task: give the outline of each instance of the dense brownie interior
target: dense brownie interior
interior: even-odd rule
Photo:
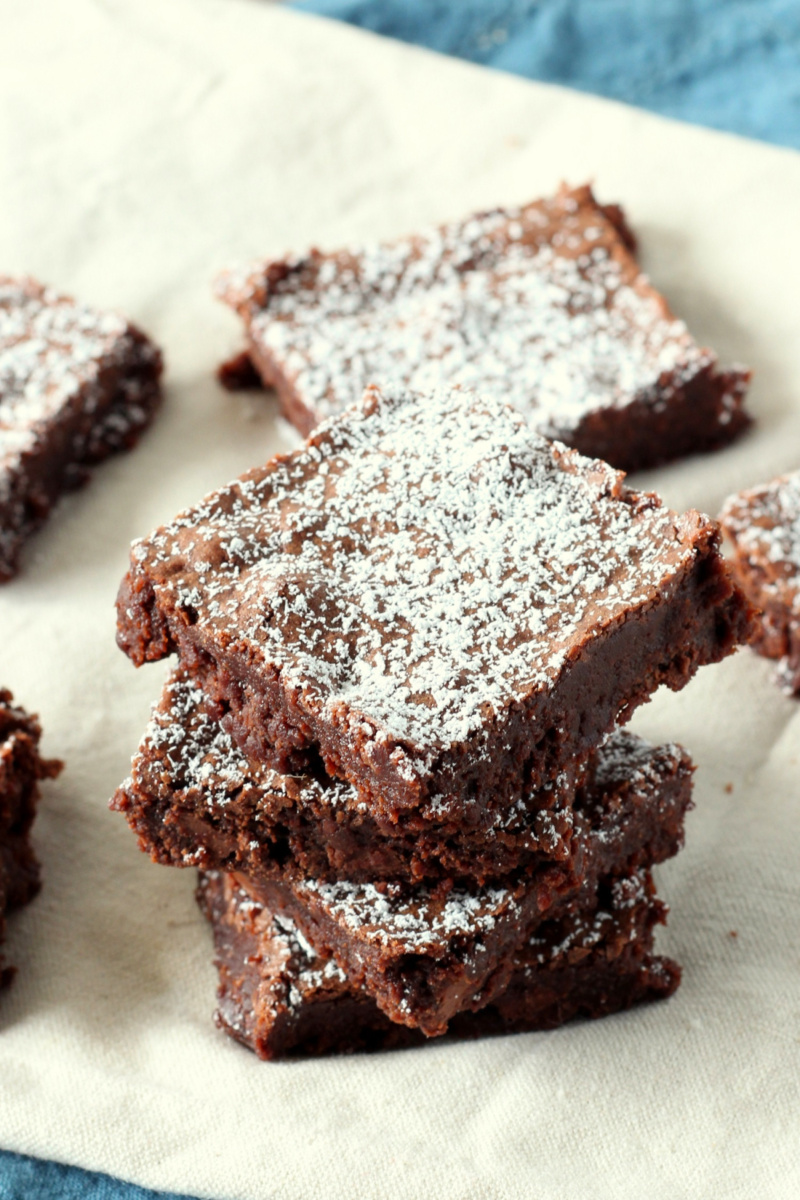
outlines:
[[[184,669],[176,670],[166,684],[133,762],[131,775],[117,792],[111,805],[123,813],[139,837],[141,847],[157,861],[168,864],[239,870],[252,876],[276,874],[349,881],[467,879],[481,883],[521,871],[529,872],[548,862],[570,864],[581,849],[575,835],[588,819],[597,784],[609,788],[611,774],[616,773],[617,804],[632,812],[668,788],[685,789],[692,767],[679,746],[654,747],[626,731],[615,731],[593,759],[581,787],[569,771],[556,787],[535,793],[512,809],[479,810],[478,819],[456,822],[435,811],[406,813],[396,822],[374,818],[352,785],[322,776],[287,776],[250,764],[216,719],[213,706]]]

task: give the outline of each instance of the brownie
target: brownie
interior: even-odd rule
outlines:
[[[4,940],[6,912],[26,904],[39,891],[39,867],[30,842],[30,830],[35,816],[40,780],[55,777],[63,765],[55,760],[44,760],[39,753],[41,730],[37,720],[14,705],[11,692],[0,688],[0,943]],[[15,970],[4,964],[0,957],[0,986],[8,984]]]
[[[0,582],[16,574],[22,544],[42,524],[60,494],[85,482],[89,467],[112,453],[132,447],[150,421],[160,400],[161,353],[138,329],[116,314],[98,312],[29,278],[0,277]]]
[[[246,330],[247,351],[220,369],[221,382],[236,387],[252,385],[256,371],[266,386],[275,387],[285,414],[305,435],[323,418],[342,411],[372,382],[421,390],[456,385],[513,402],[537,431],[628,471],[727,444],[750,423],[743,402],[750,374],[741,368],[722,371],[713,352],[699,346],[640,270],[621,209],[600,206],[587,186],[512,209],[497,209],[391,243],[269,261],[222,275],[217,294],[241,316]]]
[[[514,803],[556,779],[571,761],[580,761],[661,684],[680,689],[700,665],[720,660],[750,635],[751,610],[718,552],[718,526],[697,512],[675,515],[655,495],[632,492],[614,470],[540,437],[507,404],[448,392],[387,394],[372,386],[357,405],[319,428],[304,446],[244,475],[132,547],[130,568],[118,596],[118,642],[137,665],[179,651],[183,662],[222,713],[223,724],[253,763],[264,763],[283,773],[325,773],[352,782],[375,814],[394,820],[402,810],[438,805],[458,816],[468,798],[477,806]]]
[[[265,1059],[384,1049],[421,1044],[425,1039],[420,1031],[392,1022],[363,990],[352,985],[333,959],[320,956],[288,917],[274,914],[253,898],[227,874],[216,872],[201,875],[197,899],[212,924],[219,981],[216,1020],[219,1027]],[[666,909],[655,896],[649,872],[640,871],[629,877],[603,880],[596,907],[549,921],[518,952],[506,989],[483,1008],[459,1014],[451,1021],[447,1036],[461,1038],[528,1030],[553,1029],[576,1017],[599,1018],[643,1001],[668,997],[680,982],[680,970],[671,960],[652,956],[654,926],[664,921]]]
[[[767,657],[779,660],[778,676],[785,689],[795,695],[800,694],[800,470],[728,498],[721,515],[721,523],[733,546],[733,569],[739,583],[748,597],[761,612],[761,618],[753,644],[754,648]]]
[[[519,875],[481,887],[452,885],[449,881],[411,886],[397,881],[361,883],[233,873],[234,878],[273,913],[287,915],[322,956],[333,958],[353,984],[363,988],[393,1022],[420,1028],[429,1037],[442,1033],[453,1016],[468,1008],[488,1003],[507,986],[517,950],[545,921],[597,905],[598,890],[605,877],[627,875],[673,856],[682,845],[684,816],[691,802],[691,769],[680,747],[649,749],[637,742],[616,744],[598,766],[582,810],[570,864],[548,864],[529,875]]]
[[[566,772],[557,785],[537,792],[510,811],[504,807],[473,809],[468,803],[461,822],[446,818],[435,808],[402,813],[396,822],[373,816],[352,785],[324,776],[284,776],[262,766],[251,767],[216,719],[213,705],[181,667],[168,680],[132,764],[131,774],[114,796],[110,807],[123,812],[145,851],[162,864],[238,870],[252,876],[278,875],[371,882],[382,879],[416,882],[446,878],[480,883],[554,862],[570,867],[581,846],[587,811],[598,786],[615,789],[615,804],[632,814],[652,792],[652,783],[681,795],[689,786],[691,763],[679,746],[655,747],[625,731],[615,731],[599,751],[577,789],[574,772]]]

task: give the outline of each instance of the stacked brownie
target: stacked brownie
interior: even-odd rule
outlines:
[[[318,428],[302,448],[250,472],[136,544],[118,602],[118,642],[137,665],[177,653],[179,658],[114,806],[125,813],[143,848],[160,862],[201,867],[200,903],[214,926],[220,980],[218,1021],[264,1057],[402,1044],[431,1036],[552,1027],[575,1015],[598,1016],[675,990],[679,969],[653,954],[653,931],[665,912],[654,893],[650,869],[679,850],[691,791],[692,764],[680,746],[652,746],[618,727],[661,684],[680,689],[701,665],[719,660],[750,635],[751,609],[719,556],[717,526],[696,512],[675,515],[653,495],[635,493],[612,468],[545,439],[505,403],[458,391],[409,392],[372,386],[358,403]]]

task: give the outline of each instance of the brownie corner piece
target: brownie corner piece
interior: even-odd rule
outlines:
[[[778,680],[790,694],[800,695],[800,470],[780,476],[768,483],[741,492],[728,498],[720,515],[720,523],[733,548],[732,567],[741,588],[761,613],[752,647],[766,657],[778,660]]]
[[[227,272],[217,280],[216,294],[244,320],[247,350],[222,375],[235,387],[243,369],[276,390],[285,414],[305,436],[320,421],[345,409],[373,380],[425,391],[434,386],[459,386],[511,401],[538,432],[630,471],[724,446],[751,423],[744,404],[750,373],[743,368],[722,369],[713,351],[699,345],[640,269],[631,230],[619,205],[599,205],[590,187],[562,187],[555,196],[512,208],[497,208],[389,243],[302,254]]]
[[[0,687],[0,944],[4,938],[6,913],[29,902],[39,890],[39,866],[30,841],[30,830],[35,817],[40,781],[55,777],[64,765],[57,760],[42,758],[39,749],[41,730],[38,720],[14,704],[12,694],[6,689]],[[13,968],[4,965],[0,956],[0,981],[8,983],[13,975]]]
[[[424,395],[372,386],[357,405],[319,427],[303,447],[250,472],[134,546],[118,600],[118,642],[136,663],[160,658],[176,650],[224,715],[224,726],[248,755],[282,771],[307,767],[309,753],[320,755],[328,773],[351,781],[370,803],[394,812],[450,796],[493,792],[514,799],[551,781],[568,761],[582,757],[662,683],[679,689],[703,663],[717,662],[750,635],[751,610],[718,552],[718,526],[698,513],[674,514],[652,495],[631,491],[618,471],[534,434],[521,416],[500,401],[440,389]]]
[[[131,448],[151,420],[161,398],[162,353],[138,328],[116,314],[95,310],[28,277],[0,276],[0,582],[17,573],[22,545],[43,523],[60,494],[85,482],[90,467],[115,452]]]

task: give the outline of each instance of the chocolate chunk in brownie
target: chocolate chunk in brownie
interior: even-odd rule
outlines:
[[[42,523],[60,494],[85,482],[89,467],[116,451],[131,448],[150,421],[160,399],[159,379],[162,367],[160,351],[137,329],[116,314],[97,312],[28,278],[0,277],[0,582],[16,574],[21,546]]]
[[[691,797],[691,769],[680,747],[653,748],[628,735],[613,744],[599,764],[576,819],[576,834],[570,864],[549,864],[534,872],[479,887],[449,884],[407,886],[399,882],[379,881],[372,883],[234,875],[250,894],[274,913],[288,915],[322,956],[333,958],[352,983],[364,989],[392,1021],[421,1029],[428,1036],[440,1035],[458,1012],[488,1003],[507,986],[515,953],[543,923],[576,907],[595,907],[602,878],[625,875],[674,855],[683,843],[683,822]]]
[[[30,830],[35,816],[40,780],[55,777],[63,765],[55,760],[44,760],[39,753],[41,730],[37,720],[14,705],[11,692],[0,688],[0,943],[4,940],[6,912],[26,904],[39,890],[39,867],[30,842]],[[0,959],[0,986],[9,982],[14,972]]]
[[[791,694],[800,695],[800,470],[778,478],[770,483],[745,491],[728,499],[719,519],[734,548],[733,568],[738,581],[748,597],[761,612],[761,618],[753,644],[754,648],[767,657],[779,660],[778,675],[781,683]]]
[[[536,793],[512,809],[465,804],[461,823],[432,807],[402,813],[396,822],[373,816],[352,785],[324,776],[286,776],[249,762],[216,720],[213,706],[184,669],[178,669],[167,682],[133,762],[131,774],[112,799],[112,808],[123,812],[145,851],[162,864],[238,870],[253,876],[277,874],[367,882],[383,879],[417,881],[447,878],[482,883],[520,871],[530,872],[550,861],[568,865],[578,852],[585,813],[597,786],[616,788],[617,804],[632,814],[641,804],[640,791],[655,779],[662,794],[668,787],[683,792],[692,768],[686,755],[675,746],[654,747],[629,733],[616,730],[595,757],[580,788],[570,771],[554,786]]]
[[[224,714],[223,724],[250,759],[286,772],[314,773],[316,766],[354,784],[375,813],[393,820],[401,810],[439,803],[455,815],[469,797],[480,804],[514,803],[557,778],[572,760],[580,761],[662,683],[680,689],[700,665],[721,659],[750,634],[751,611],[718,552],[718,526],[698,513],[674,514],[655,495],[632,492],[614,470],[540,437],[507,404],[452,392],[386,393],[373,386],[347,413],[326,423],[301,447],[221,489],[132,547],[131,566],[118,597],[118,643],[137,664],[180,650],[184,663]]]
[[[244,320],[249,358],[267,386],[275,387],[287,417],[306,435],[319,421],[351,404],[371,382],[422,390],[457,385],[512,402],[537,431],[628,471],[727,444],[750,423],[743,402],[750,373],[740,368],[722,371],[713,352],[699,346],[637,266],[630,232],[617,206],[601,207],[586,186],[514,209],[496,209],[396,242],[331,253],[318,251],[223,274],[217,292]],[[252,376],[240,357],[224,368],[222,378],[235,386]]]
[[[384,1049],[421,1044],[425,1037],[417,1030],[391,1022],[364,990],[352,985],[334,960],[318,954],[288,916],[276,915],[252,897],[230,875],[216,872],[201,875],[197,901],[213,925],[216,965],[219,975],[217,1025],[265,1059]],[[457,1015],[450,1024],[449,1036],[464,1038],[515,1031],[553,1029],[576,1017],[596,1018],[672,994],[680,982],[680,970],[671,960],[652,956],[654,926],[664,921],[666,909],[655,896],[649,873],[644,869],[628,877],[603,880],[594,908],[580,909],[543,924],[535,936],[517,951],[506,989],[484,1007]]]

